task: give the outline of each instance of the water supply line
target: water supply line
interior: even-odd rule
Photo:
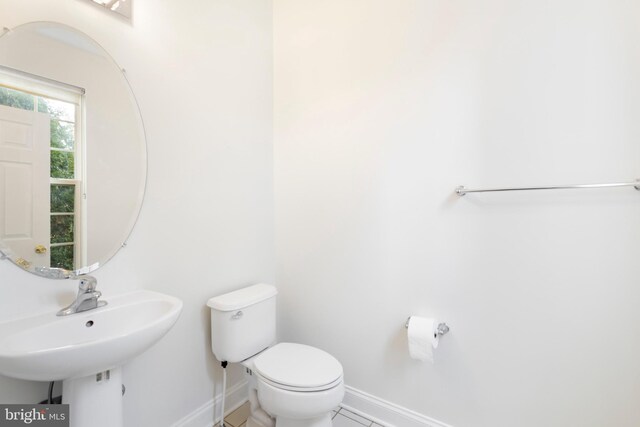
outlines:
[[[220,427],[225,427],[224,417],[225,415],[225,402],[226,390],[227,370],[226,372],[227,363],[226,361],[222,361],[221,365],[223,369],[223,376],[222,397]]]

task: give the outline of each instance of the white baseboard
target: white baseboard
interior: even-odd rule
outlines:
[[[222,404],[222,396],[218,395],[206,403],[172,425],[171,427],[212,427],[218,420]],[[225,406],[225,416],[232,412],[240,406],[247,400],[248,396],[247,382],[243,381],[228,388],[226,395]],[[214,413],[216,418],[214,421]]]
[[[346,392],[341,406],[348,410],[360,415],[386,427],[453,427],[449,425],[408,409],[379,398],[349,386],[345,386]],[[212,399],[175,423],[170,427],[211,427],[214,423],[214,414],[219,417],[221,409],[221,394]],[[228,414],[240,406],[247,400],[248,392],[246,380],[228,388],[224,411]]]
[[[388,427],[453,427],[449,425],[408,409],[384,400],[349,386],[345,386],[346,390],[345,397],[341,406],[346,409],[372,420],[378,424]]]

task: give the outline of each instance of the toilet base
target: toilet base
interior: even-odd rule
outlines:
[[[332,420],[330,414],[325,414],[318,417],[307,419],[289,419],[282,417],[276,417],[276,427],[332,427]]]
[[[328,413],[324,415],[310,419],[287,419],[282,417],[276,418],[275,427],[332,427],[332,422],[331,417]],[[246,427],[271,427],[266,425],[259,420],[251,416],[250,416],[246,423]]]
[[[264,423],[252,416],[249,416],[249,417],[246,422],[246,427],[272,427],[276,424],[272,424],[266,425]]]

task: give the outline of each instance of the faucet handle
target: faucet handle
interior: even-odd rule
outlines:
[[[91,276],[85,275],[79,277],[80,281],[79,286],[79,290],[85,292],[90,292],[94,291],[97,285],[97,279]]]

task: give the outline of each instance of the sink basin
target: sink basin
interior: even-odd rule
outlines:
[[[64,380],[86,376],[118,367],[146,350],[166,334],[176,321],[182,309],[182,303],[179,299],[158,293],[144,290],[107,298],[109,305],[92,310],[58,318],[56,312],[0,323],[0,374],[20,379],[42,381]]]

